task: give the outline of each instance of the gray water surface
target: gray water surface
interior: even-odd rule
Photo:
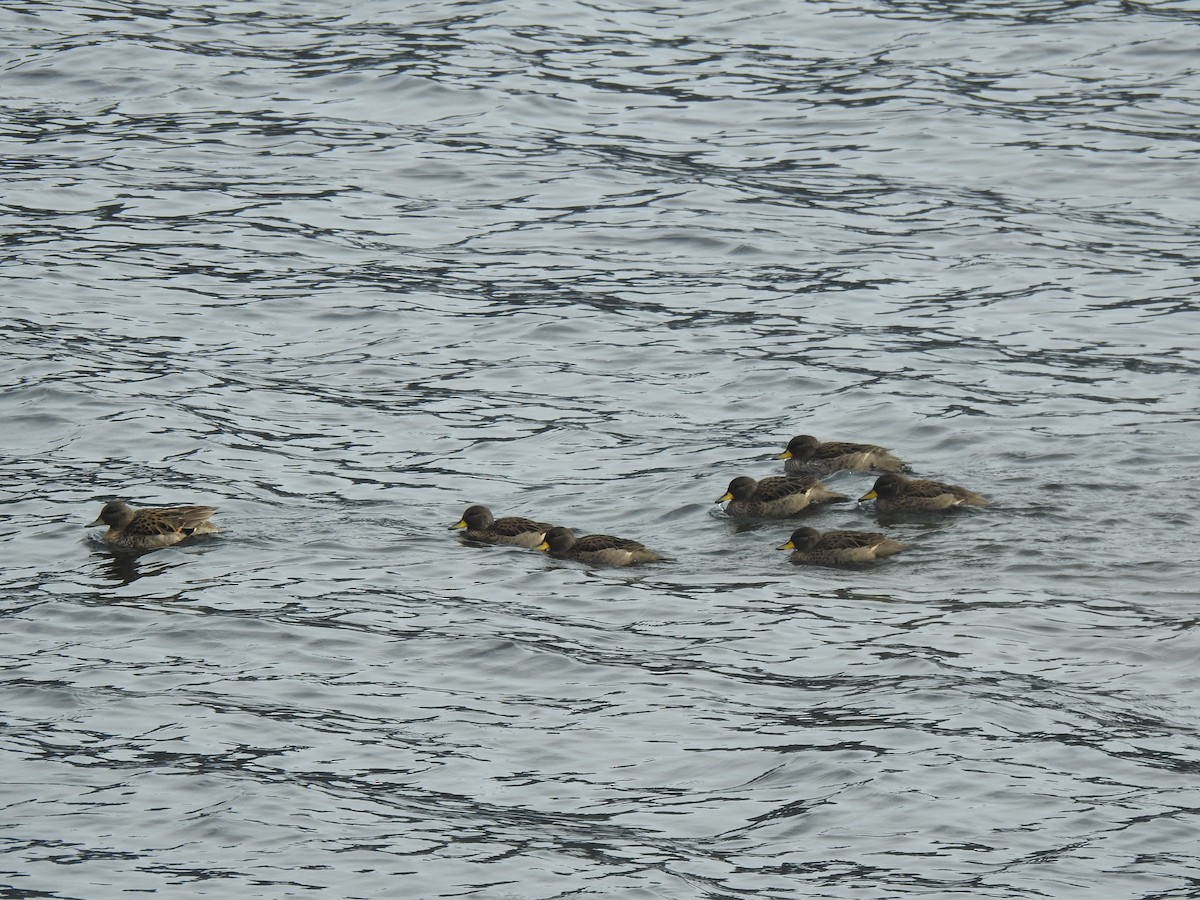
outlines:
[[[1196,316],[1200,9],[1193,3],[692,2],[670,6],[566,3],[142,4],[94,1],[8,4],[3,23],[4,269],[4,614],[0,896],[102,899],[149,893],[180,897],[793,898],[1200,897],[1197,489],[1200,317]],[[846,570],[795,567],[776,549],[794,523],[729,521],[714,502],[733,476],[782,473],[772,455],[802,432],[891,446],[920,475],[971,486],[994,500],[992,508],[885,526],[912,549],[877,566]],[[636,570],[593,569],[513,548],[466,545],[447,529],[470,504],[645,541],[674,561]],[[82,528],[111,496],[145,505],[216,504],[222,536],[133,558],[112,555]],[[879,528],[869,504],[841,503],[805,517],[818,528]],[[872,476],[842,472],[829,485],[858,498]]]

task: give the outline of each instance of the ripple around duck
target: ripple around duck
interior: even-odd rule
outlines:
[[[1092,883],[1103,853],[1106,897],[1186,891],[1196,878],[1191,823],[1195,703],[1194,416],[1192,26],[1186,6],[886,2],[866,8],[756,2],[681,10],[411,6],[389,18],[372,9],[58,8],[10,19],[9,183],[0,210],[12,235],[0,410],[8,423],[6,568],[0,582],[9,722],[1,737],[14,892],[63,893],[62,864],[93,898],[186,883],[192,893],[380,895],[394,893],[550,897],[597,889],[623,896],[1069,895]],[[964,484],[994,499],[989,509],[880,525],[870,504],[842,503],[787,521],[731,522],[713,502],[735,474],[780,474],[783,443],[800,433],[888,444],[922,476]],[[675,559],[639,569],[596,569],[513,548],[466,545],[447,529],[470,503],[645,542]],[[113,495],[143,504],[213,503],[222,535],[141,556],[113,555],[81,526]],[[776,547],[799,522],[819,528],[883,528],[912,547],[879,565],[842,569],[792,565]],[[838,472],[829,484],[857,498],[873,476]]]

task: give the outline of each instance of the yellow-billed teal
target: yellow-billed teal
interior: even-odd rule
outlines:
[[[556,558],[578,561],[595,565],[614,566],[626,566],[667,560],[667,558],[634,540],[602,534],[593,534],[577,537],[569,528],[555,527],[546,532],[545,539],[538,548]]]
[[[496,520],[489,508],[481,505],[472,505],[466,509],[460,520],[448,529],[457,530],[465,529],[465,536],[468,540],[496,544],[509,544],[531,549],[536,548],[543,540],[545,533],[553,527],[551,524],[539,522],[524,517],[504,517]]]
[[[127,550],[150,550],[175,545],[192,536],[215,533],[220,530],[209,520],[215,513],[217,508],[209,506],[190,506],[134,509],[123,501],[115,500],[105,504],[96,520],[86,527],[107,525],[109,529],[99,536],[112,547]]]
[[[843,470],[858,472],[865,471],[896,472],[906,468],[906,464],[883,447],[870,444],[837,441],[833,442],[822,442],[810,435],[797,435],[790,440],[785,450],[775,458],[785,460],[784,471],[790,474],[824,475]]]
[[[810,527],[802,527],[793,531],[788,541],[779,546],[778,550],[792,550],[789,560],[795,564],[840,565],[871,562],[877,559],[896,554],[905,549],[905,545],[880,533],[837,530],[822,532]]]
[[[725,511],[727,515],[735,517],[786,517],[799,513],[811,505],[851,499],[845,495],[835,492],[813,477],[786,477],[772,476],[757,481],[749,476],[738,476],[730,482],[726,493],[714,502],[720,503],[728,501]]]
[[[877,513],[926,512],[939,511],[961,506],[987,506],[990,502],[979,494],[964,487],[928,480],[910,479],[895,473],[888,473],[877,478],[872,489],[860,498],[860,502],[875,499]]]

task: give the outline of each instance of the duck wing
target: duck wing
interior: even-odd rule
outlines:
[[[796,495],[806,493],[819,483],[817,479],[809,477],[767,477],[758,482],[752,499],[757,502],[768,503]]]
[[[544,533],[554,527],[550,524],[537,522],[523,517],[505,517],[494,521],[491,527],[487,530],[504,537],[515,537],[526,534],[537,533]]]
[[[643,544],[635,540],[602,534],[589,534],[576,539],[572,549],[577,552],[588,553],[601,552],[607,550],[617,550],[629,552],[643,551],[647,549]]]
[[[208,521],[217,511],[215,507],[207,506],[186,506],[170,508],[150,508],[139,510],[124,531],[128,536],[151,536],[184,533],[190,533]]]
[[[832,531],[824,533],[813,549],[820,550],[846,550],[873,547],[887,540],[886,536],[880,533],[873,533],[849,531]]]

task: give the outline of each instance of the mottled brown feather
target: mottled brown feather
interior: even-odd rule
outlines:
[[[793,550],[789,560],[797,564],[840,565],[871,562],[900,552],[905,549],[905,545],[880,533],[849,531],[831,531],[822,533],[812,528],[805,527],[794,530],[788,541],[777,548],[781,550]]]
[[[504,517],[496,520],[489,508],[481,505],[473,505],[466,510],[460,520],[449,528],[450,530],[465,529],[465,538],[472,541],[496,544],[508,544],[533,549],[542,542],[544,534],[555,526],[522,517]]]
[[[877,445],[842,441],[822,442],[810,435],[797,435],[790,440],[785,450],[775,458],[785,460],[784,469],[788,474],[803,474],[822,475],[844,470],[851,471],[873,471],[889,472],[900,471],[906,468],[906,464],[883,447]]]
[[[217,533],[219,529],[209,520],[218,511],[213,506],[190,506],[134,509],[122,501],[110,501],[103,507],[99,516],[89,527],[103,524],[109,527],[100,537],[108,544],[121,549],[146,550],[172,546],[194,535]]]
[[[715,502],[728,502],[725,511],[727,515],[738,517],[785,517],[799,513],[813,504],[825,503],[851,499],[845,495],[835,492],[813,477],[785,477],[773,476],[758,480],[745,476],[738,476],[730,482],[726,493]]]
[[[555,527],[546,532],[545,539],[538,549],[545,551],[555,558],[573,560],[599,565],[616,566],[626,566],[667,560],[665,556],[649,549],[636,540],[601,534],[593,534],[577,537],[569,528]]]
[[[962,506],[987,506],[990,502],[980,494],[963,487],[930,480],[910,479],[895,473],[889,473],[879,477],[870,491],[861,497],[860,501],[875,499],[877,512],[936,511]]]

